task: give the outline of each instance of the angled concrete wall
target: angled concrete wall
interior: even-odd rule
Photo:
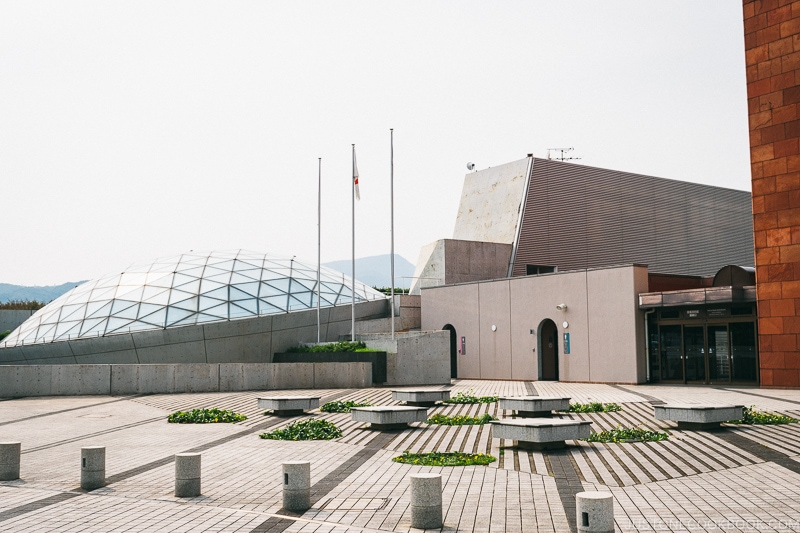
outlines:
[[[368,347],[387,352],[387,386],[445,384],[450,384],[449,333],[445,331],[417,331],[396,333],[394,341],[388,333],[358,335],[358,339],[366,343]]]
[[[0,349],[0,365],[95,364],[269,363],[273,354],[305,342],[315,342],[317,334],[316,309],[158,330],[135,332],[101,337],[22,346]],[[340,335],[350,334],[351,310],[350,305],[320,309],[321,337],[324,341],[337,341]],[[387,317],[390,311],[388,299],[356,304],[356,320],[362,320]]]

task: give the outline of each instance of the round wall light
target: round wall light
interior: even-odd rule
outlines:
[[[497,326],[495,325],[493,325],[492,324],[491,329],[493,332],[497,330]]]

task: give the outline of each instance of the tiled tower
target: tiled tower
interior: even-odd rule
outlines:
[[[743,4],[751,154],[752,196],[754,223],[761,384],[765,386],[800,387],[800,312],[800,192],[800,1],[778,0],[745,0]]]

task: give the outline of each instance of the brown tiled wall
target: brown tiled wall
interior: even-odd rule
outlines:
[[[761,384],[765,386],[800,387],[800,355],[798,351],[800,328],[800,238],[800,93],[800,1],[774,0],[745,0],[743,4],[751,152],[752,194],[755,239]]]

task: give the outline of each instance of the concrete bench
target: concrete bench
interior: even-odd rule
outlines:
[[[373,429],[395,429],[407,427],[410,422],[424,422],[427,418],[427,408],[422,407],[402,406],[373,406],[371,407],[359,407],[351,409],[351,419],[354,421],[369,423]]]
[[[261,409],[272,410],[274,415],[281,416],[293,416],[302,415],[305,411],[319,408],[320,404],[320,397],[304,396],[276,396],[274,397],[266,397],[258,398],[258,407]]]
[[[437,401],[442,401],[450,399],[450,391],[448,390],[403,389],[392,390],[392,399],[395,401],[404,401],[407,405],[425,407],[431,407],[435,405]]]
[[[565,447],[565,441],[586,438],[590,437],[591,429],[591,421],[564,419],[532,419],[504,419],[491,422],[493,431],[493,437],[517,441],[517,447],[535,450],[557,449]]]
[[[680,404],[667,404],[654,406],[654,415],[657,420],[677,421],[678,429],[714,429],[720,427],[720,423],[729,420],[740,420],[743,416],[743,405],[718,405]]]
[[[520,396],[518,397],[500,397],[498,401],[498,405],[500,409],[517,411],[519,417],[533,418],[552,417],[552,411],[567,411],[569,408],[569,402],[571,398],[566,397]]]

